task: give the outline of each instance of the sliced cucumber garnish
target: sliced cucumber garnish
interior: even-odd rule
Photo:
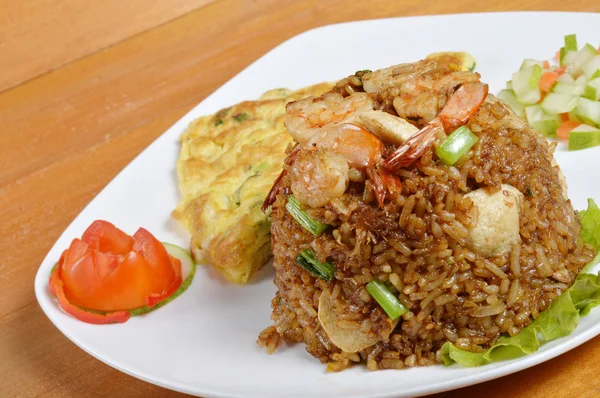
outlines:
[[[541,93],[539,87],[539,83],[542,73],[542,67],[536,64],[525,68],[513,74],[512,83],[513,90],[518,101],[526,105],[536,104],[541,98]]]
[[[587,62],[585,64],[583,67],[584,74],[587,78],[591,79],[594,74],[598,71],[600,70],[600,54],[596,55]]]
[[[570,75],[568,74],[563,74],[558,77],[557,81],[563,83],[574,83],[575,79]]]
[[[551,136],[555,135],[555,134],[560,122],[558,115],[550,115],[546,114],[540,105],[533,105],[525,107],[525,111],[527,119],[532,128],[533,128],[541,133],[546,136]]]
[[[590,80],[585,87],[584,94],[585,98],[590,99],[588,100],[596,101],[600,100],[600,78],[595,78],[597,79]]]
[[[575,113],[579,119],[586,123],[595,125],[600,127],[600,102],[591,100],[586,98],[579,98],[577,107],[575,109]]]
[[[572,83],[558,82],[553,86],[552,91],[558,93],[564,93],[579,96],[583,95],[585,88],[583,85],[574,84],[574,81],[571,77]],[[568,75],[562,75],[565,76],[570,76]]]
[[[566,63],[567,67],[566,72],[575,76],[579,76],[584,71],[583,67],[592,59],[598,54],[596,48],[589,44],[586,44],[580,51],[576,52],[569,52],[567,55],[567,59],[570,54],[576,54],[572,59],[568,59]]]
[[[586,124],[582,124],[574,129],[569,133],[569,139],[568,144],[569,150],[579,150],[588,148],[600,145],[600,129],[595,128]]]
[[[519,70],[523,70],[533,66],[536,65],[540,66],[541,67],[543,66],[543,62],[538,60],[532,59],[524,59],[524,60],[521,65]]]
[[[505,89],[497,93],[497,98],[503,101],[511,107],[515,114],[524,118],[525,114],[524,106],[517,99],[511,90]]]
[[[570,112],[577,106],[578,101],[578,97],[572,94],[564,93],[553,92],[548,94],[541,103],[542,108],[547,114],[553,115]]]

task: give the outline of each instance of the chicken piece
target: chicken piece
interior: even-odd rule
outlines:
[[[501,189],[493,193],[484,188],[478,189],[466,195],[478,209],[478,215],[475,225],[469,230],[468,241],[471,249],[487,257],[499,256],[509,252],[514,245],[520,242],[520,222],[519,218],[521,206],[524,199],[523,194],[513,186],[506,184],[502,184]]]
[[[404,119],[401,118],[382,111],[372,110],[373,111],[359,112],[356,116],[360,124],[383,141],[387,143],[392,143],[398,145],[402,144],[419,131],[419,129]]]

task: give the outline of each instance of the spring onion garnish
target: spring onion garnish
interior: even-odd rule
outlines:
[[[478,138],[477,136],[473,134],[469,128],[465,126],[461,126],[449,135],[436,150],[436,153],[442,162],[448,165],[452,165],[468,152],[473,145],[477,142]]]
[[[301,251],[296,259],[296,263],[298,264],[307,271],[316,277],[322,279],[329,281],[333,279],[334,273],[334,267],[331,263],[327,262],[323,263],[319,261],[316,257],[314,252],[310,249],[306,249]]]
[[[386,313],[390,319],[395,320],[403,314],[408,311],[408,310],[389,289],[385,285],[385,284],[377,280],[373,280],[366,285],[367,292],[373,297]]]
[[[300,208],[300,203],[294,196],[290,195],[287,202],[286,207],[287,211],[291,214],[294,219],[300,223],[302,227],[303,227],[314,235],[317,236],[321,235],[329,226],[329,225],[313,220],[307,213]]]

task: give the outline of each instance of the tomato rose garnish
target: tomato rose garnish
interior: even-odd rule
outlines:
[[[132,237],[109,223],[98,219],[84,233],[81,239],[74,239],[68,249],[64,251],[50,278],[50,290],[57,298],[60,305],[66,312],[83,321],[91,323],[113,323],[124,322],[130,318],[129,310],[146,306],[152,307],[171,296],[182,283],[181,264],[179,260],[169,255],[164,246],[149,232],[141,227]]]

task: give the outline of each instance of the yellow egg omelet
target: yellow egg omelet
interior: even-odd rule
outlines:
[[[177,166],[179,185],[182,197],[173,215],[185,225],[192,234],[190,245],[192,254],[197,263],[210,263],[227,281],[242,284],[247,283],[254,273],[266,263],[271,255],[269,218],[259,209],[275,179],[281,172],[287,146],[294,141],[284,127],[285,115],[285,106],[288,102],[309,96],[319,96],[332,88],[332,84],[322,83],[296,91],[277,89],[266,92],[259,100],[243,102],[222,110],[211,116],[205,116],[194,120],[180,138],[181,151]]]

